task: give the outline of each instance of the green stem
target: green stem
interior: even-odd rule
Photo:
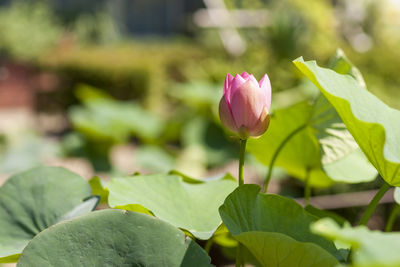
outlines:
[[[395,206],[390,214],[385,228],[385,232],[391,232],[395,221],[400,210],[400,206],[399,204],[395,204]]]
[[[380,200],[391,187],[391,186],[384,181],[384,182],[379,190],[369,204],[361,219],[359,224],[361,225],[365,225],[367,224],[375,209],[379,203]]]
[[[237,267],[241,267],[242,265],[241,249],[241,245],[242,244],[238,243],[237,250],[236,261],[235,266]]]
[[[304,203],[305,205],[309,205],[310,203],[311,192],[310,179],[310,168],[307,168],[306,171],[305,183],[304,194]]]
[[[240,145],[240,149],[239,166],[239,186],[244,184],[243,171],[244,163],[244,159],[245,155],[246,145],[247,139],[243,139],[245,140],[241,140]]]
[[[239,166],[239,176],[238,174],[239,186],[240,186],[244,184],[243,170],[244,164],[244,160],[246,147],[247,139],[243,139],[240,143],[240,147]],[[236,267],[240,267],[243,265],[242,252],[242,245],[239,243],[237,247],[236,263]]]
[[[268,188],[269,183],[271,178],[272,172],[273,167],[276,160],[280,152],[283,148],[291,139],[294,136],[299,132],[308,126],[306,124],[297,128],[290,133],[281,143],[275,152],[270,162],[267,175],[265,180],[262,192],[266,193]]]
[[[211,237],[208,241],[207,239],[206,245],[205,243],[204,249],[207,253],[208,255],[214,242],[214,237]]]

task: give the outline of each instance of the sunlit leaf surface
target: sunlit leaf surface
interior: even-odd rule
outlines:
[[[400,244],[400,233],[385,233],[378,231],[370,231],[366,226],[360,226],[352,228],[348,223],[342,228],[331,219],[326,218],[318,221],[312,225],[312,231],[335,241],[350,245],[352,248],[351,258],[352,257],[354,267],[395,267],[400,266],[400,256],[399,252]]]
[[[112,179],[107,186],[109,193],[109,205],[114,208],[119,208],[132,210],[136,211],[137,205],[144,207],[149,210],[157,217],[168,222],[177,227],[185,229],[195,236],[200,239],[206,239],[210,238],[220,224],[221,220],[218,212],[218,208],[223,202],[227,195],[233,191],[237,185],[236,179],[229,175],[208,181],[197,180],[176,175],[157,174],[159,175],[137,176]]]
[[[18,266],[64,267],[69,266],[187,266],[211,266],[210,259],[204,250],[191,239],[186,236],[183,232],[169,224],[151,216],[138,213],[116,210],[104,210],[94,212],[90,214],[73,220],[60,223],[44,231],[32,240],[22,253]]]
[[[302,58],[294,60],[295,65],[315,84],[334,107],[362,150],[384,179],[390,184],[394,186],[400,186],[400,122],[400,111],[389,107],[359,84],[359,82],[350,75],[341,75],[331,70],[319,67],[314,60],[305,62]]]

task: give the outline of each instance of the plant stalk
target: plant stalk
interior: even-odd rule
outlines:
[[[243,139],[245,140],[241,140],[240,144],[240,148],[239,165],[239,177],[238,175],[239,181],[239,186],[244,184],[243,170],[244,164],[244,160],[246,147],[247,139]]]
[[[305,206],[310,204],[311,191],[310,180],[310,168],[307,168],[306,171],[305,183],[304,194],[304,204]]]
[[[244,160],[246,147],[247,139],[243,139],[240,143],[240,147],[239,164],[239,172],[238,176],[239,186],[243,185],[244,183],[243,170],[244,164]],[[242,251],[242,245],[239,243],[237,247],[236,263],[236,267],[240,267],[243,266]]]
[[[281,143],[273,155],[268,168],[268,172],[266,177],[262,191],[263,193],[267,193],[268,186],[271,179],[272,171],[274,164],[279,154],[285,145],[298,133],[302,130],[307,127],[307,124],[305,124],[301,126],[292,131]]]
[[[242,265],[242,255],[241,251],[242,251],[241,245],[242,244],[238,243],[237,250],[236,261],[235,266],[237,267],[241,267]]]
[[[208,255],[214,242],[214,236],[212,237],[208,240],[207,241],[204,247],[204,249],[207,253]]]
[[[391,232],[395,221],[396,221],[397,216],[400,210],[400,206],[399,204],[395,204],[395,206],[391,212],[389,217],[385,228],[385,232]]]
[[[380,200],[391,187],[389,184],[384,181],[384,182],[379,190],[369,204],[361,219],[359,224],[362,225],[366,225],[368,222],[374,211],[379,203]]]

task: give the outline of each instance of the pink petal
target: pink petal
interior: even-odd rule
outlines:
[[[248,131],[249,136],[256,137],[258,137],[262,135],[268,128],[270,121],[270,116],[266,107],[262,110],[262,111],[257,123],[250,129]]]
[[[230,84],[230,90],[228,90],[227,99],[228,103],[231,103],[232,97],[241,85],[245,83],[247,81],[238,74],[237,73]]]
[[[271,86],[269,78],[267,74],[265,74],[262,78],[259,83],[259,85],[261,89],[264,93],[267,100],[267,104],[266,105],[268,109],[269,110],[270,110],[271,102]]]
[[[247,79],[249,75],[250,74],[245,71],[243,71],[241,75],[241,77],[245,79],[246,81]]]
[[[230,105],[232,112],[233,118],[235,122],[238,129],[243,126],[247,129],[252,128],[257,122],[263,109],[266,105],[264,95],[257,85],[256,88],[251,81],[247,81],[234,92],[231,100]]]
[[[237,132],[237,128],[233,118],[232,113],[225,98],[226,97],[222,97],[219,104],[219,114],[222,124],[229,129],[234,132]]]
[[[257,87],[259,87],[259,84],[256,78],[251,74],[250,74],[246,80],[249,81],[250,81]]]
[[[223,94],[224,95],[228,93],[229,92],[231,83],[232,83],[233,77],[232,75],[228,73],[226,76],[224,85]]]

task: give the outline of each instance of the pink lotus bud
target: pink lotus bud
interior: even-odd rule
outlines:
[[[240,75],[238,74],[234,77],[228,73],[225,80],[223,95],[219,105],[219,113],[222,124],[234,132],[238,134],[241,139],[245,139],[249,137],[257,137],[263,134],[268,128],[270,119],[269,112],[271,101],[271,86],[268,76],[265,74],[259,83],[252,75],[244,72]]]

